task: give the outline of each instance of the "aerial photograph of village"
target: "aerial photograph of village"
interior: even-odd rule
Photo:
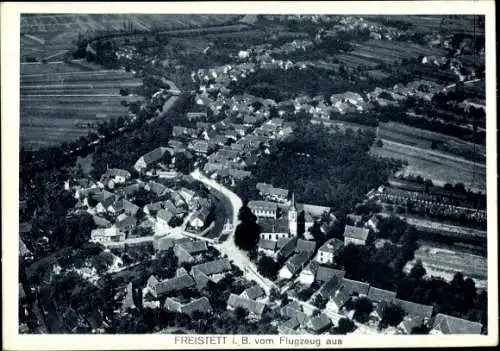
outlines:
[[[242,334],[313,335],[488,334],[486,171],[485,15],[146,14],[22,13],[20,19],[19,264],[19,334]]]

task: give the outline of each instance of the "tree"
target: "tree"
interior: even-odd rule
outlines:
[[[276,287],[272,287],[269,294],[269,300],[272,301],[276,301],[279,297],[279,291]]]
[[[383,143],[381,139],[377,139],[376,146],[380,148],[383,147]]]
[[[260,258],[257,264],[257,271],[265,277],[271,280],[276,280],[278,272],[278,266],[276,262],[271,258],[267,256],[262,256],[264,257]]]
[[[248,315],[248,311],[240,306],[239,306],[235,308],[234,313],[236,317],[239,321],[243,321]]]
[[[172,247],[168,249],[157,253],[156,257],[153,261],[151,266],[153,272],[158,278],[162,279],[171,278],[175,273],[176,267],[177,269],[178,260],[174,252]]]
[[[343,317],[339,320],[337,327],[334,327],[332,331],[334,332],[332,333],[344,335],[353,331],[356,329],[355,323],[351,320],[347,318]]]
[[[239,210],[238,217],[240,221],[236,229],[234,238],[236,246],[243,250],[248,251],[255,247],[258,243],[260,231],[259,225],[257,223],[257,218],[251,211],[245,203]]]
[[[314,299],[313,298],[312,304],[320,309],[324,309],[325,308],[328,301],[325,299],[319,294],[317,294]]]
[[[354,309],[355,311],[353,317],[355,320],[361,323],[364,323],[368,321],[370,313],[373,311],[373,306],[371,300],[365,297],[358,297],[354,302]]]
[[[379,329],[383,329],[389,326],[395,326],[399,325],[402,321],[405,315],[404,310],[398,305],[390,303],[383,309],[381,319],[379,323]]]
[[[414,279],[419,280],[425,276],[427,272],[426,271],[423,265],[421,260],[417,260],[417,261],[410,271],[410,277],[412,277]]]

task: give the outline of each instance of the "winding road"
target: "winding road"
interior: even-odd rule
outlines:
[[[245,278],[256,281],[266,292],[268,294],[273,287],[276,287],[275,284],[268,279],[259,274],[253,262],[251,262],[247,255],[235,246],[234,235],[236,227],[238,224],[238,214],[239,210],[243,205],[241,198],[233,192],[227,188],[213,180],[206,177],[197,169],[190,174],[193,178],[201,182],[208,187],[215,189],[224,195],[229,201],[233,209],[233,215],[232,222],[233,228],[228,237],[224,242],[214,245],[214,247],[224,254],[237,266],[244,272]]]

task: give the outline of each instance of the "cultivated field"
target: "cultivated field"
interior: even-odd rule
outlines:
[[[437,185],[442,186],[446,183],[463,183],[466,187],[474,191],[479,191],[484,193],[486,190],[486,168],[484,164],[475,163],[464,159],[440,152],[413,146],[398,142],[383,140],[383,147],[372,147],[370,152],[376,156],[398,159],[408,162],[408,164],[400,173],[407,175],[421,176],[432,180]]]
[[[486,161],[486,150],[485,146],[467,142],[457,138],[430,131],[392,122],[387,123],[380,123],[377,134],[380,139],[397,142],[426,149],[431,149],[431,145],[434,143],[437,150],[441,151],[471,160],[480,163]]]
[[[90,35],[112,31],[150,31],[156,29],[166,30],[221,25],[235,20],[241,16],[236,15],[192,14],[181,15],[175,14],[26,14],[21,16],[21,60],[24,61],[29,58],[39,60],[44,59],[48,61],[61,59],[68,49],[72,49],[73,43],[80,33]]]
[[[362,66],[373,68],[382,63],[392,64],[396,62],[400,62],[404,59],[413,59],[417,58],[421,55],[427,56],[432,55],[443,56],[446,54],[446,50],[424,46],[413,43],[382,40],[370,40],[361,44],[357,44],[354,50],[346,54],[337,55],[336,57],[343,63],[350,67],[356,68]]]
[[[409,272],[417,260],[421,260],[429,276],[438,276],[450,282],[456,272],[461,272],[467,277],[473,278],[477,286],[482,287],[486,287],[487,267],[487,261],[485,257],[470,254],[457,251],[423,245],[415,252],[415,259],[409,262],[405,267],[405,271]]]
[[[140,96],[120,96],[120,89],[125,88],[131,91],[143,83],[139,80],[134,78],[132,74],[121,70],[91,70],[100,68],[84,62],[73,62],[70,63],[22,64],[20,80],[20,140],[22,145],[29,149],[37,149],[41,147],[53,146],[65,141],[71,141],[86,135],[90,132],[95,130],[99,122],[112,118],[128,116],[128,108],[120,103],[124,100],[129,102],[142,100]]]

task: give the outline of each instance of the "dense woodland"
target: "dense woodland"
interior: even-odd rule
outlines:
[[[244,198],[251,199],[256,182],[266,182],[278,187],[289,189],[295,193],[295,198],[300,202],[326,206],[333,208],[336,215],[341,216],[349,212],[360,201],[369,190],[385,182],[391,173],[402,164],[391,160],[378,160],[368,155],[368,151],[374,140],[374,134],[368,131],[355,133],[349,130],[345,134],[340,132],[332,134],[317,126],[310,126],[309,128],[297,130],[294,136],[281,143],[278,147],[278,152],[261,158],[258,163],[252,170],[253,175],[252,179],[241,183],[237,188],[237,192]]]

